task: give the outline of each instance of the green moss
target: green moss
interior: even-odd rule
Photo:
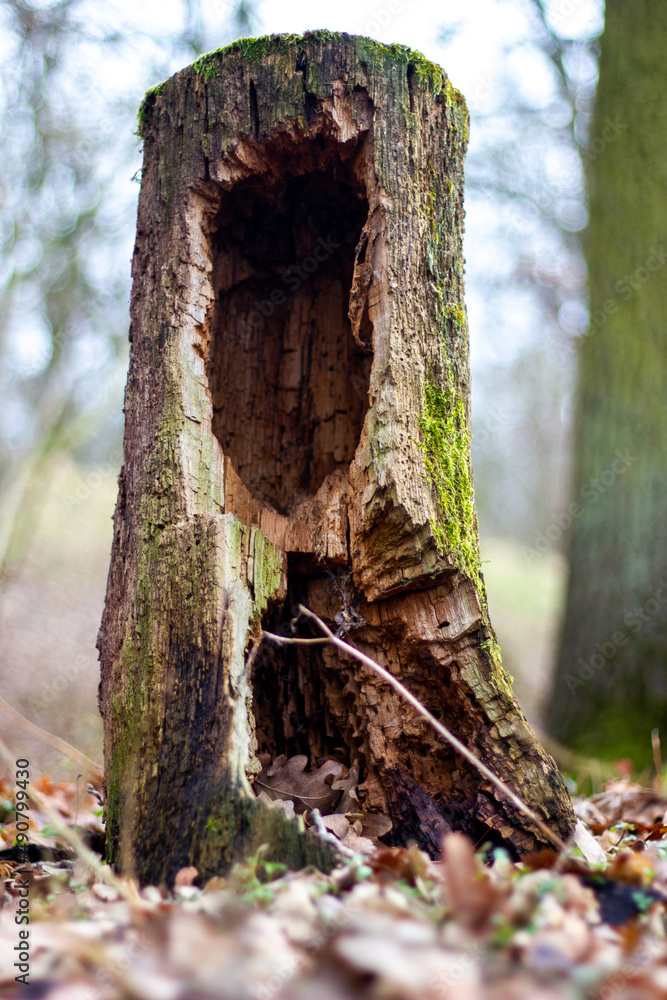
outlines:
[[[467,129],[467,109],[462,95],[451,84],[441,67],[430,61],[420,52],[398,43],[387,45],[365,36],[351,36],[345,33],[321,29],[307,32],[302,35],[287,33],[237,39],[223,47],[201,56],[193,62],[191,68],[206,81],[221,76],[225,57],[229,55],[240,54],[244,60],[251,62],[260,60],[270,53],[289,54],[295,47],[314,43],[322,46],[338,42],[353,41],[360,59],[370,63],[379,63],[389,68],[398,62],[407,67],[413,64],[419,82],[427,87],[437,96],[443,93],[447,102],[458,107],[464,119],[464,130]],[[142,135],[142,129],[150,117],[155,98],[163,92],[164,82],[146,92],[138,111],[138,134]]]
[[[407,51],[408,61],[414,65],[417,76],[420,82],[427,85],[436,95],[441,93],[445,87],[449,82],[442,68],[436,64],[429,61],[417,50],[410,49]]]
[[[336,850],[305,831],[302,818],[290,819],[277,810],[268,807],[256,799],[232,792],[232,787],[224,782],[224,787],[201,811],[205,818],[198,858],[200,869],[207,876],[226,871],[233,863],[261,850],[264,862],[279,862],[295,869],[311,864],[325,872],[329,871],[341,860]]]
[[[251,624],[258,623],[266,609],[269,601],[279,588],[282,568],[282,552],[272,543],[266,537],[261,531],[255,531],[253,579],[253,609],[251,617]]]
[[[441,68],[428,60],[418,51],[398,43],[387,45],[365,36],[350,36],[344,33],[321,29],[299,34],[276,34],[252,38],[238,39],[219,49],[202,56],[192,64],[192,68],[206,80],[220,75],[222,59],[229,54],[240,53],[244,59],[251,61],[261,59],[270,52],[286,54],[293,47],[310,43],[325,45],[346,40],[351,38],[360,45],[360,55],[366,56],[369,61],[378,61],[385,64],[399,62],[407,66],[413,64],[420,82],[425,83],[435,94],[446,93],[448,100],[464,105],[463,97],[452,86]]]
[[[142,127],[148,119],[156,97],[162,94],[164,89],[164,82],[147,90],[138,109],[137,118],[137,130],[140,135]]]
[[[300,44],[309,39],[325,43],[344,36],[326,31],[316,31],[301,35],[287,33],[262,36],[257,38],[251,37],[237,39],[225,46],[201,56],[191,65],[195,72],[204,77],[205,81],[221,75],[223,59],[228,55],[241,54],[246,61],[256,61],[261,59],[270,52],[285,54],[293,47]]]
[[[447,370],[447,385],[441,388],[432,380],[426,380],[424,396],[424,415],[420,422],[423,437],[421,443],[426,471],[437,497],[438,515],[433,524],[433,530],[438,548],[451,554],[459,568],[475,582],[479,589],[483,589],[480,574],[481,563],[477,538],[477,529],[470,463],[470,438],[463,401],[452,385],[451,371]]]

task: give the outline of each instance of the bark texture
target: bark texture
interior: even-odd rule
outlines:
[[[454,827],[525,853],[541,843],[540,833],[433,734],[375,676],[328,648],[259,646],[260,627],[287,631],[296,604],[304,602],[394,673],[563,836],[572,828],[571,805],[554,763],[540,748],[513,697],[488,618],[479,558],[469,450],[469,376],[461,249],[464,154],[469,126],[466,105],[439,68],[402,46],[384,47],[368,39],[322,32],[242,41],[203,58],[148,94],[141,111],[144,160],[133,271],[131,363],[126,395],[126,436],[107,600],[100,640],[109,858],[135,870],[142,880],[168,880],[184,864],[212,873],[264,840],[285,861],[331,863],[327,848],[254,798],[250,784],[261,768],[257,753],[338,757],[360,762],[362,807],[391,815],[393,844],[414,840],[434,854],[446,829]]]
[[[658,0],[643,0],[630,6],[618,0],[608,0],[601,54],[600,77],[589,159],[590,215],[587,250],[591,301],[591,328],[581,347],[578,404],[575,425],[575,515],[571,534],[570,579],[560,658],[548,713],[550,732],[579,751],[615,759],[629,756],[639,768],[652,761],[651,730],[658,727],[664,741],[667,736],[667,496],[664,483],[667,466],[667,300],[665,293],[667,213],[667,128],[665,122],[667,21]]]

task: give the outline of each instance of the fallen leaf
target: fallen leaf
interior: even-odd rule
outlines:
[[[444,838],[442,867],[447,889],[447,897],[453,914],[464,926],[473,931],[478,931],[486,926],[502,894],[500,889],[491,881],[487,873],[483,872],[474,852],[473,845],[467,837],[459,833],[451,833]]]
[[[337,813],[344,814],[356,811],[358,806],[358,798],[356,790],[359,780],[359,762],[356,758],[346,776],[339,778],[333,782],[332,789],[343,793],[340,801],[336,810]]]
[[[332,787],[333,782],[347,770],[341,762],[331,759],[326,760],[318,769],[308,772],[304,771],[309,760],[306,755],[297,755],[289,759],[284,755],[279,755],[270,766],[262,771],[255,781],[255,787],[272,799],[291,800],[299,813],[311,808],[318,808],[321,812],[330,810],[340,797],[340,791]]]
[[[653,789],[649,789],[627,781],[621,780],[607,783],[603,792],[593,796],[588,800],[589,808],[593,807],[610,823],[618,823],[622,821],[641,824],[651,827],[658,822],[662,822],[667,811],[667,796]]]
[[[636,886],[646,886],[650,881],[654,873],[653,862],[645,854],[627,850],[622,850],[616,855],[605,873],[609,877]]]
[[[354,825],[357,832],[366,837],[375,839],[389,833],[393,825],[390,818],[382,814],[354,813],[347,813],[346,817],[350,823]]]
[[[194,866],[189,866],[180,869],[177,873],[174,880],[174,885],[177,887],[192,886],[199,875],[198,869]]]
[[[380,847],[375,852],[370,862],[377,879],[383,883],[395,880],[406,880],[410,885],[415,885],[415,873],[413,861],[408,849],[401,847]]]
[[[258,799],[271,808],[283,813],[287,819],[294,819],[296,815],[294,804],[291,800],[275,799],[270,798],[266,791],[262,790],[258,795]]]
[[[112,886],[102,883],[95,883],[92,887],[92,891],[96,897],[104,902],[110,902],[118,900],[120,898],[117,890]]]
[[[579,819],[576,823],[573,838],[575,843],[582,853],[586,861],[592,864],[606,864],[606,854],[587,830]]]
[[[350,829],[347,835],[342,841],[343,845],[356,853],[372,854],[376,846],[374,842],[369,838],[358,835],[354,829]]]
[[[342,840],[345,838],[350,828],[350,823],[347,817],[337,814],[332,814],[321,817],[324,826]]]

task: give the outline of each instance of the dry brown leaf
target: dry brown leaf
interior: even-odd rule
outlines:
[[[369,838],[358,835],[352,827],[346,836],[342,841],[343,845],[356,853],[372,854],[376,847],[374,841]]]
[[[347,775],[339,778],[333,782],[332,789],[343,793],[340,801],[337,806],[336,813],[345,814],[356,811],[358,807],[358,798],[356,790],[359,780],[359,761],[355,759]]]
[[[193,886],[195,881],[199,875],[198,869],[194,866],[188,866],[180,869],[177,873],[174,880],[174,885],[177,887]]]
[[[346,817],[350,823],[354,825],[356,831],[363,836],[375,839],[389,833],[393,825],[390,818],[382,814],[355,813],[351,812],[346,814]]]
[[[291,800],[275,799],[270,798],[266,791],[263,790],[259,792],[258,799],[264,803],[269,807],[277,810],[281,812],[289,819],[294,819],[296,814],[294,804]]]
[[[499,901],[500,891],[491,881],[487,873],[483,872],[475,856],[472,842],[461,833],[451,833],[445,837],[443,845],[443,858],[442,867],[447,889],[447,895],[453,914],[464,926],[473,931],[478,931],[484,928]]]
[[[607,877],[638,886],[645,886],[649,884],[654,873],[653,861],[644,854],[628,850],[621,850],[614,858],[605,873]]]
[[[667,812],[667,795],[623,780],[608,782],[603,792],[593,796],[588,800],[605,818],[610,823],[626,822],[643,824],[649,826],[661,821]]]
[[[118,893],[115,888],[104,883],[94,883],[91,889],[92,893],[100,900],[104,902],[110,902],[118,900],[120,898]]]
[[[347,768],[339,761],[328,759],[318,769],[308,772],[304,771],[309,760],[306,755],[297,755],[289,759],[284,755],[279,755],[270,766],[262,771],[255,781],[256,792],[263,791],[272,799],[280,799],[293,801],[296,811],[301,812],[316,807],[320,812],[329,811],[340,797],[340,790],[333,789],[332,785],[338,778],[347,777]]]
[[[408,881],[411,885],[415,885],[415,874],[411,857],[409,851],[402,847],[380,847],[374,854],[371,860],[371,865],[378,880],[383,883],[388,883],[396,879],[402,879]]]
[[[347,817],[334,813],[334,814],[323,816],[322,821],[324,826],[342,840],[347,836],[350,828],[350,824]]]

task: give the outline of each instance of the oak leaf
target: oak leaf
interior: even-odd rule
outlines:
[[[308,761],[307,755],[297,755],[288,759],[285,755],[279,755],[271,765],[263,770],[255,781],[255,788],[257,792],[263,791],[272,799],[292,800],[298,813],[315,807],[322,812],[329,812],[340,797],[341,789],[334,789],[331,784],[347,776],[348,769],[341,762],[328,758],[315,771],[305,772]]]

